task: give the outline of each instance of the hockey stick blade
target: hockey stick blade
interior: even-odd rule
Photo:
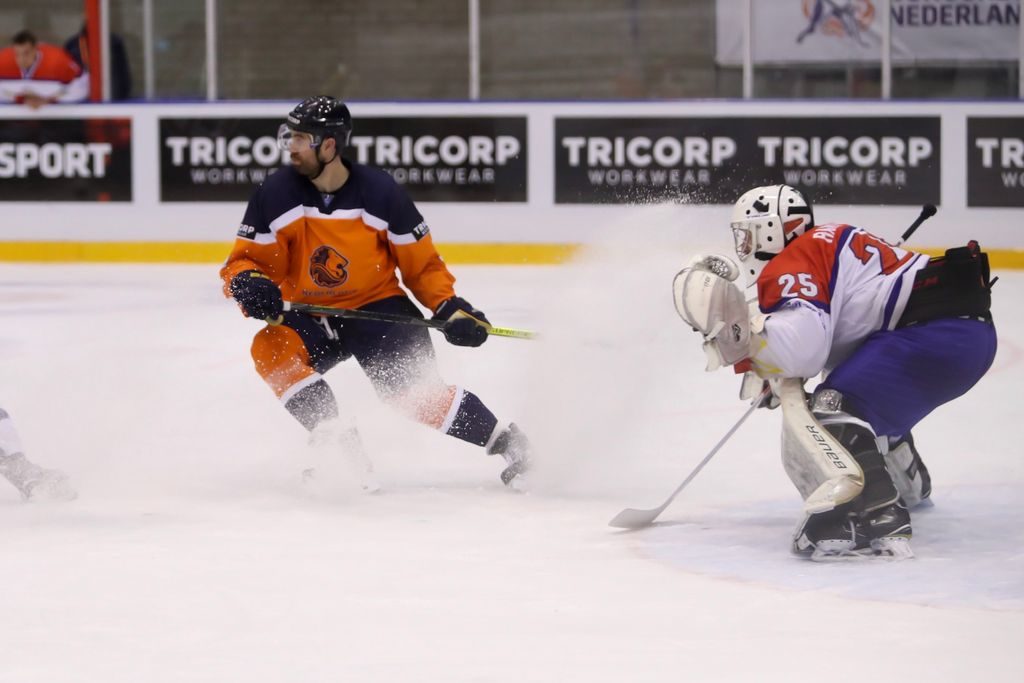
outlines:
[[[316,315],[397,323],[431,328],[440,330],[444,328],[446,322],[439,320],[434,320],[396,314],[360,310],[356,309],[345,309],[290,302],[284,302],[284,310],[300,312]],[[488,335],[531,340],[537,338],[537,334],[531,331],[491,325],[487,327]]]
[[[657,518],[673,501],[680,492],[687,486],[748,418],[762,403],[770,395],[770,389],[766,387],[754,400],[749,408],[686,478],[659,507],[651,509],[638,509],[628,508],[621,511],[609,522],[609,526],[630,530],[634,530],[646,527],[653,523]]]

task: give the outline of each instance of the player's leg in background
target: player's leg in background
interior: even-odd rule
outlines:
[[[314,452],[326,457],[339,456],[365,491],[374,491],[379,489],[353,417],[349,415],[340,415],[336,398],[333,391],[323,378],[323,374],[350,355],[344,348],[330,319],[291,312],[286,314],[282,324],[264,327],[254,338],[251,350],[256,369],[284,406],[310,433],[309,444]],[[307,469],[305,475],[311,476],[314,469]]]
[[[12,484],[26,500],[73,500],[77,494],[64,474],[57,470],[43,468],[28,460],[23,451],[20,439],[9,415],[4,409],[0,407],[0,474]]]
[[[439,374],[433,346],[426,327],[365,320],[347,320],[341,331],[344,345],[355,357],[367,375],[381,399],[415,420],[456,438],[485,448],[488,454],[501,454],[507,463],[501,479],[509,485],[527,470],[528,462],[528,441],[516,425],[502,424],[476,394],[461,387],[446,384]],[[422,317],[418,308],[406,297],[398,296],[371,303],[361,310]]]

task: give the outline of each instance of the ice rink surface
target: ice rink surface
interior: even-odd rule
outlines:
[[[655,507],[671,492],[744,411],[732,372],[705,373],[698,340],[671,309],[670,281],[687,256],[672,245],[648,241],[641,245],[609,244],[577,264],[555,267],[454,267],[458,290],[499,325],[537,329],[542,340],[492,339],[480,349],[459,349],[434,337],[444,377],[476,392],[502,418],[518,421],[535,443],[537,467],[529,495],[506,492],[498,480],[501,464],[471,447],[411,423],[381,404],[352,360],[327,374],[345,408],[357,416],[385,490],[380,496],[360,495],[332,468],[316,485],[303,484],[299,472],[311,465],[303,432],[253,371],[247,348],[258,327],[221,296],[215,266],[0,265],[0,403],[14,418],[31,459],[69,472],[81,493],[69,504],[22,503],[13,488],[0,481],[0,680],[4,683],[227,681],[858,681],[1019,681],[1024,679],[1024,463],[1020,446],[1024,273],[1002,272],[993,297],[1001,348],[992,371],[969,395],[936,411],[914,431],[934,480],[933,508],[914,514],[914,561],[813,564],[788,553],[801,502],[778,461],[779,411],[759,410],[650,530],[621,533],[605,525],[623,507]]]

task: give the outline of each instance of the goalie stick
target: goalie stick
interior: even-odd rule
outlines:
[[[900,246],[907,241],[922,223],[936,214],[937,210],[934,204],[927,204],[922,207],[920,214],[902,235],[894,246]]]
[[[294,311],[317,315],[398,323],[426,327],[439,330],[445,327],[445,321],[427,319],[388,313],[328,307],[289,302],[284,302],[284,311]],[[537,337],[536,333],[530,331],[512,328],[487,325],[486,328],[489,335],[524,339],[533,339]]]
[[[618,513],[608,524],[613,527],[634,530],[649,526],[672,502],[676,497],[697,475],[746,420],[761,404],[770,395],[771,389],[766,386],[753,401],[750,407],[686,478],[661,505],[655,508],[646,510],[627,508]]]

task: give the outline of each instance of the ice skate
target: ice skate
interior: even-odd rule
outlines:
[[[70,501],[76,498],[77,494],[66,475],[58,470],[43,468],[31,462],[21,452],[9,456],[0,454],[0,472],[21,494],[25,500],[40,501]]]
[[[864,524],[866,532],[870,538],[870,545],[874,555],[891,559],[903,559],[912,558],[913,554],[909,543],[912,533],[910,514],[905,506],[897,502],[883,508],[867,513]]]
[[[489,455],[499,454],[504,458],[507,465],[500,475],[501,481],[513,490],[526,491],[526,474],[530,468],[529,452],[530,448],[529,443],[524,433],[514,423],[499,434],[487,451]]]
[[[793,552],[800,554],[808,554],[813,561],[826,561],[862,558],[872,554],[870,543],[862,523],[855,514],[831,512],[812,515],[805,519],[795,536],[793,544]]]
[[[332,420],[316,427],[310,434],[309,444],[312,449],[326,459],[336,459],[351,479],[356,482],[364,493],[372,494],[380,491],[381,487],[376,477],[372,463],[368,457],[357,429],[351,424],[345,425]],[[317,478],[316,468],[308,468],[301,473],[304,482],[311,482]]]
[[[893,503],[882,508],[858,515],[852,512],[834,512],[812,515],[806,519],[794,538],[793,551],[799,554],[809,554],[812,561],[827,561],[874,558],[897,559],[908,559],[914,556],[909,543],[912,533],[909,511],[900,503]]]
[[[908,433],[902,437],[889,439],[889,449],[885,456],[885,465],[903,501],[909,510],[923,503],[930,504],[931,480],[929,472],[915,446],[912,434]]]

